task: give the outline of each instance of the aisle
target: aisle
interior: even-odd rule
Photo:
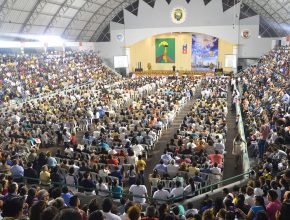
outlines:
[[[228,93],[228,98],[227,102],[228,106],[227,123],[227,135],[225,149],[227,152],[224,159],[224,170],[223,179],[226,179],[242,173],[242,169],[241,165],[236,169],[235,170],[236,163],[235,158],[232,154],[233,140],[237,134],[238,128],[236,127],[235,120],[236,116],[235,111],[231,111],[231,99],[232,91],[231,93],[230,88],[229,86]],[[238,181],[237,180],[237,179],[233,181],[232,182]],[[229,183],[228,181],[227,184]]]
[[[166,147],[166,145],[174,135],[179,128],[180,125],[184,117],[191,109],[194,103],[196,98],[201,98],[201,92],[200,87],[197,87],[195,95],[182,109],[179,113],[174,120],[172,125],[168,130],[164,131],[161,137],[156,144],[156,145],[151,157],[147,159],[146,164],[147,162],[147,166],[145,172],[145,184],[148,190],[150,189],[150,184],[148,180],[149,174],[151,174],[155,166],[159,163],[161,156],[164,152],[164,150]]]

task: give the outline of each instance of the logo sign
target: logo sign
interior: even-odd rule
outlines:
[[[250,31],[248,30],[243,30],[241,33],[241,37],[245,39],[249,39],[251,35]]]
[[[173,10],[171,12],[171,16],[172,22],[176,24],[180,24],[184,22],[186,19],[186,13],[184,8],[180,7],[175,7],[177,8],[173,8]]]
[[[124,38],[124,35],[122,33],[118,33],[120,34],[117,34],[116,38],[118,39],[116,40],[123,42]]]

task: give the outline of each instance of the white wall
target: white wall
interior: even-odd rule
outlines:
[[[250,32],[250,37],[251,38],[247,39],[242,38],[240,33],[239,39],[239,58],[257,58],[266,53],[272,49],[272,42],[274,38],[259,38],[259,16],[254,16],[252,17],[240,20],[240,32],[244,30],[249,30]]]
[[[224,12],[222,8],[222,0],[213,0],[205,6],[203,0],[195,0],[188,3],[184,0],[174,0],[168,5],[165,0],[156,0],[154,8],[151,7],[146,3],[141,0],[139,2],[138,16],[136,16],[126,10],[124,12],[125,25],[115,23],[111,21],[111,42],[101,43],[96,43],[96,50],[100,51],[100,55],[104,58],[112,61],[114,55],[125,55],[124,45],[129,46],[135,43],[152,36],[165,33],[176,32],[186,32],[203,33],[217,37],[230,42],[239,44],[239,58],[257,58],[271,49],[272,39],[264,39],[258,38],[259,30],[259,15],[239,21],[237,16],[240,11],[240,4]],[[183,7],[186,11],[186,19],[184,23],[180,24],[173,23],[171,19],[171,10],[176,7]],[[252,34],[248,40],[241,37],[241,31],[247,29]],[[123,34],[125,38],[123,42],[118,41],[116,36],[120,33]]]

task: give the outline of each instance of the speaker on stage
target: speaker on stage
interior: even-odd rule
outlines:
[[[176,68],[176,66],[174,64],[172,67],[173,72],[175,72]]]

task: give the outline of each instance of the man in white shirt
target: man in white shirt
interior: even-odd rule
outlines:
[[[171,159],[170,164],[167,165],[167,173],[170,177],[171,178],[172,178],[176,176],[179,170],[179,165],[174,163],[176,162],[173,160],[172,161]]]
[[[163,189],[163,188],[162,184],[158,184],[157,188],[159,189],[155,192],[154,191],[153,197],[156,201],[159,204],[163,204],[168,202],[166,201],[169,197],[170,195],[168,191]]]
[[[222,173],[220,168],[219,168],[217,163],[214,163],[214,167],[210,169],[212,175],[211,178],[212,183],[215,183],[220,181],[222,177]]]
[[[135,185],[131,185],[130,189],[129,187],[129,192],[133,194],[133,202],[140,203],[141,203],[141,204],[146,202],[146,198],[143,197],[147,197],[147,187],[146,189],[145,185],[140,185],[141,183],[140,179],[137,179],[136,181],[136,185],[134,184]]]
[[[177,199],[180,200],[178,199],[183,199],[184,190],[183,186],[182,186],[180,181],[176,181],[176,187],[171,190],[170,195],[171,198]]]
[[[104,215],[107,220],[121,220],[121,218],[117,215],[113,214],[111,211],[113,204],[112,205],[112,200],[109,198],[105,198],[102,204],[102,207]]]
[[[217,143],[214,144],[214,149],[218,151],[219,153],[224,154],[225,153],[224,149],[225,151],[225,146],[222,142],[220,138],[219,140],[218,138]]]

